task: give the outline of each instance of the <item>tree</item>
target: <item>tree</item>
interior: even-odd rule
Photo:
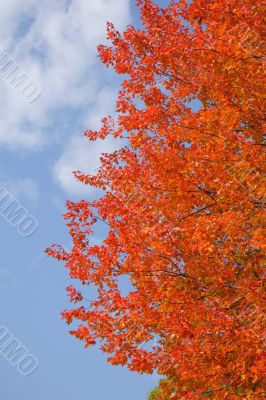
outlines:
[[[265,234],[265,154],[264,76],[263,33],[265,6],[259,1],[213,0],[173,1],[164,10],[150,0],[138,0],[144,29],[129,26],[121,35],[110,22],[107,27],[110,46],[99,46],[99,53],[103,63],[114,68],[117,73],[126,75],[118,95],[116,117],[105,117],[100,131],[86,131],[85,136],[90,140],[103,140],[109,135],[124,140],[125,145],[111,154],[102,154],[101,166],[96,175],[88,175],[78,171],[74,175],[83,183],[103,190],[101,198],[93,201],[67,202],[68,211],[65,216],[73,242],[70,253],[56,244],[47,250],[48,254],[65,262],[71,278],[80,281],[84,287],[83,294],[72,286],[68,288],[71,301],[80,305],[61,313],[67,323],[77,320],[81,324],[72,334],[89,346],[100,342],[102,350],[110,355],[108,360],[115,365],[126,365],[130,370],[145,373],[157,372],[166,376],[155,394],[160,399],[195,399],[207,397],[214,399],[263,399],[265,394],[263,381],[265,346],[265,244],[263,239]],[[100,245],[93,245],[91,235],[99,223],[106,225],[107,235]],[[127,277],[133,288],[127,295],[120,293],[120,277]],[[97,287],[97,298],[88,302],[83,297],[89,285]],[[152,341],[154,345],[149,351],[144,345]],[[200,106],[195,113],[195,104]]]

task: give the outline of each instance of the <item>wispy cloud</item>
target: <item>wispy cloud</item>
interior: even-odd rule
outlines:
[[[17,198],[21,201],[33,202],[35,203],[39,200],[40,194],[40,190],[38,184],[32,179],[28,177],[20,178],[16,178],[12,179],[11,177],[7,177],[6,174],[4,174],[0,173],[0,186],[3,185]]]
[[[82,132],[76,132],[76,134],[72,135],[66,143],[65,147],[62,154],[54,166],[53,173],[55,179],[63,190],[70,194],[75,194],[79,195],[84,194],[90,194],[93,188],[85,186],[73,178],[73,172],[78,170],[88,174],[95,173],[99,165],[99,158],[102,153],[106,153],[114,151],[119,145],[120,141],[109,137],[103,141],[90,142],[88,139],[83,137]],[[92,129],[97,129],[103,116],[107,115],[112,112],[116,94],[115,92],[105,88],[99,92],[91,109],[87,114],[84,120],[84,126],[88,127]]]
[[[0,27],[1,47],[13,57],[32,79],[39,83],[42,88],[41,96],[32,104],[23,103],[19,97],[4,82],[0,82],[0,88],[2,95],[0,99],[0,144],[13,149],[22,149],[33,150],[42,148],[46,144],[50,144],[73,132],[69,125],[60,119],[65,112],[78,118],[81,125],[95,114],[94,103],[99,104],[98,114],[101,114],[101,104],[98,100],[106,90],[108,94],[112,88],[104,82],[102,75],[98,71],[98,63],[96,49],[97,44],[103,41],[105,36],[105,20],[111,20],[120,27],[129,22],[129,0],[86,0],[58,1],[48,0],[44,2],[29,0],[22,2],[18,0],[10,0],[0,3]]]

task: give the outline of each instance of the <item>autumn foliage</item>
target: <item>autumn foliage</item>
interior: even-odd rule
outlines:
[[[108,22],[108,37],[111,47],[99,46],[100,59],[107,66],[112,66],[118,74],[125,74],[117,102],[117,116],[104,118],[102,128],[96,132],[89,131],[84,134],[90,140],[103,140],[109,135],[123,140],[123,146],[113,153],[101,155],[101,166],[95,176],[76,171],[76,177],[85,184],[102,189],[102,197],[93,201],[67,202],[68,211],[65,215],[73,242],[72,250],[68,252],[55,244],[46,252],[65,263],[71,278],[80,281],[84,286],[81,293],[72,286],[68,288],[71,301],[78,305],[62,314],[67,323],[78,321],[80,327],[70,332],[88,346],[99,343],[113,365],[126,365],[130,370],[145,373],[157,372],[167,377],[152,395],[155,400],[182,399],[264,399],[265,394],[265,247],[265,88],[263,35],[265,7],[260,0],[215,0],[173,1],[163,10],[150,0],[138,0],[143,28],[128,27],[122,35]],[[103,224],[108,232],[100,245],[93,244],[92,235],[99,224]],[[127,294],[121,292],[121,278],[129,280],[132,288]],[[88,286],[98,289],[96,299],[87,301]]]

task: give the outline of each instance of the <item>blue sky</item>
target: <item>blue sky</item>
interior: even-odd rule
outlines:
[[[0,367],[1,375],[0,398],[4,400],[37,400],[74,399],[103,400],[107,398],[118,400],[145,399],[147,394],[157,383],[157,378],[130,373],[126,369],[113,367],[106,362],[106,357],[96,349],[85,350],[82,344],[68,334],[68,328],[58,315],[69,305],[64,288],[70,284],[64,266],[44,256],[43,249],[53,242],[69,245],[66,227],[62,218],[66,199],[92,198],[96,193],[76,183],[71,172],[76,169],[89,172],[97,168],[99,154],[103,151],[110,151],[115,147],[111,141],[92,144],[83,139],[83,130],[98,127],[101,117],[113,112],[114,102],[119,84],[119,78],[99,64],[95,47],[104,41],[106,20],[112,21],[120,29],[138,19],[131,0],[48,0],[44,1],[30,0],[9,0],[0,2],[0,47],[13,58],[42,89],[41,95],[33,103],[26,103],[0,78],[0,151],[1,155],[0,182],[38,221],[38,231],[25,238],[0,215],[1,251],[0,276],[0,325],[8,328],[39,360],[39,367],[31,376],[22,376],[0,353]]]

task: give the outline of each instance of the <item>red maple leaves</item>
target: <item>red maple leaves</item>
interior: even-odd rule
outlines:
[[[74,319],[81,321],[80,327],[72,333],[88,345],[102,342],[102,350],[110,354],[109,360],[114,364],[126,365],[132,370],[149,373],[155,370],[168,377],[157,392],[157,399],[194,399],[205,397],[216,399],[259,399],[264,397],[263,384],[265,335],[265,179],[264,146],[265,124],[263,102],[264,85],[263,26],[263,5],[256,1],[213,1],[195,0],[189,6],[186,1],[172,2],[164,10],[148,0],[138,1],[144,27],[141,31],[130,25],[122,35],[108,23],[108,37],[112,43],[111,47],[99,46],[101,60],[121,74],[127,74],[118,97],[116,119],[106,117],[99,131],[85,133],[90,140],[103,139],[108,135],[127,138],[124,148],[101,157],[101,166],[96,175],[75,174],[82,182],[103,189],[104,193],[100,199],[89,202],[68,203],[67,220],[73,242],[71,253],[55,246],[49,249],[48,254],[65,261],[71,277],[79,280],[86,288],[90,285],[97,288],[97,297],[87,304],[80,293],[71,286],[68,290],[72,301],[84,303],[81,307],[64,312],[63,316],[69,324]],[[91,236],[99,223],[106,227],[107,235],[100,245],[91,244]],[[128,277],[132,290],[125,296],[120,291],[120,277]],[[195,113],[189,105],[197,98],[202,107]],[[143,344],[151,341],[155,344],[148,351]]]

